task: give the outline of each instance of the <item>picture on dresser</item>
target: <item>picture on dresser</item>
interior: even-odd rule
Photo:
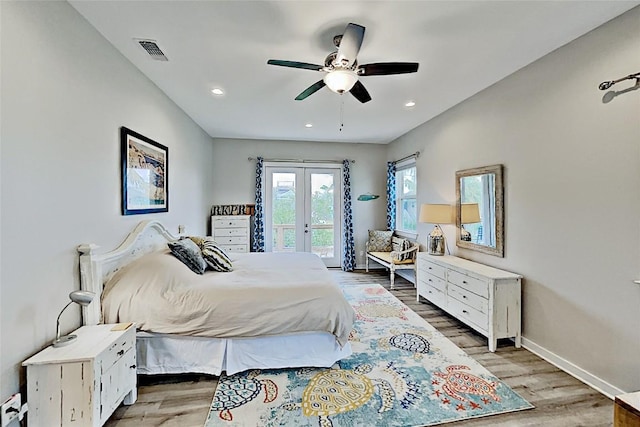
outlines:
[[[121,162],[122,184],[122,215],[130,215],[163,212],[168,212],[168,148],[144,136],[125,127],[121,127]]]
[[[503,166],[501,164],[456,171],[456,217],[457,233],[456,246],[502,257],[504,256],[504,235],[503,224],[504,212],[503,189]]]

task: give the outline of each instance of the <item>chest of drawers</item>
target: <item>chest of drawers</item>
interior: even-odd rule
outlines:
[[[523,276],[453,256],[431,256],[426,253],[419,253],[417,263],[417,300],[423,297],[487,337],[489,349],[492,353],[496,350],[497,340],[503,338],[513,338],[517,347],[521,347],[521,280]]]
[[[130,326],[123,330],[113,330],[115,325],[103,325],[84,326],[74,332],[77,336],[76,340],[67,346],[55,348],[49,347],[22,363],[27,369],[28,425],[33,426],[59,426],[98,427],[104,424],[120,403],[133,404],[137,398],[136,379],[136,369],[135,326]]]
[[[229,252],[241,252],[245,253],[250,251],[250,215],[231,215],[229,216],[211,216],[211,224],[212,236],[222,249]]]

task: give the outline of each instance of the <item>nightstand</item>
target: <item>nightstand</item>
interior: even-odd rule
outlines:
[[[55,348],[50,346],[22,363],[27,369],[27,400],[29,405],[28,418],[28,426],[102,426],[122,401],[129,406],[137,399],[136,378],[136,368],[135,327],[131,325],[106,325],[83,326],[74,332],[78,338],[67,346]]]

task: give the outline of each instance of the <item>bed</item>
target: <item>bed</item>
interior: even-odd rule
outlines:
[[[328,367],[351,354],[348,338],[355,316],[328,270],[317,255],[305,253],[264,253],[230,254],[234,268],[232,272],[206,272],[199,277],[173,256],[166,244],[178,239],[157,221],[142,221],[117,249],[102,253],[95,244],[79,245],[81,288],[96,293],[94,301],[83,309],[83,325],[134,322],[137,328],[137,370],[139,374],[176,374],[180,373],[231,374],[249,369],[270,369],[307,366]]]

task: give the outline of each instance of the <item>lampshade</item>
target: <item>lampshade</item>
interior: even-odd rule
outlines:
[[[461,224],[465,224],[474,223],[480,222],[481,220],[479,212],[479,205],[476,203],[466,203],[461,205]]]
[[[335,92],[340,94],[349,91],[354,85],[357,82],[358,78],[355,72],[351,70],[342,69],[338,69],[330,72],[325,75],[324,81],[329,89]]]
[[[443,204],[422,204],[420,209],[419,222],[435,224],[450,224],[454,223],[453,216],[453,210],[451,205]]]
[[[69,294],[71,301],[79,304],[82,306],[86,306],[91,303],[95,295],[93,292],[87,291],[74,291]]]

